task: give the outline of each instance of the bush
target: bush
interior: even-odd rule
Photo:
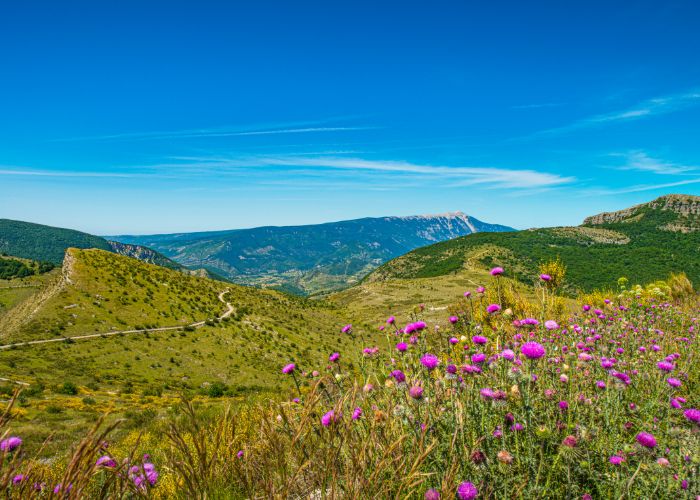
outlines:
[[[56,393],[67,395],[77,395],[79,391],[77,386],[72,382],[66,381],[56,389]]]

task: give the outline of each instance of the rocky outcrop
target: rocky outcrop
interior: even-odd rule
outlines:
[[[133,258],[152,264],[176,270],[182,270],[183,266],[175,262],[156,251],[144,246],[139,245],[122,243],[114,241],[107,241],[112,251],[115,253]]]
[[[700,219],[700,197],[689,195],[671,194],[656,199],[650,202],[634,206],[623,210],[612,212],[606,212],[589,217],[584,220],[583,225],[596,225],[633,222],[643,217],[644,213],[644,209],[650,209],[673,212],[679,216],[679,223],[665,225],[664,229],[674,231],[690,232],[698,229],[698,225],[693,223],[695,219]]]

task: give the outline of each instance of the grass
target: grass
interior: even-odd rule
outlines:
[[[132,334],[18,347],[0,352],[0,377],[31,384],[17,405],[19,429],[37,444],[53,433],[52,443],[44,451],[49,456],[76,439],[107,409],[113,412],[112,419],[123,418],[138,421],[144,411],[162,416],[181,395],[202,398],[217,406],[229,398],[244,398],[280,392],[279,382],[274,374],[261,371],[259,367],[289,359],[308,365],[320,363],[330,351],[361,347],[360,340],[339,334],[347,317],[342,308],[333,304],[290,296],[271,290],[258,290],[191,276],[99,250],[69,250],[70,281],[57,286],[63,275],[58,271],[30,279],[44,287],[0,290],[12,294],[7,303],[13,309],[0,316],[0,324],[14,326],[2,343],[56,338],[140,327],[183,325],[181,330]],[[225,309],[217,296],[223,289],[230,289],[225,299],[234,305],[234,314],[222,321],[212,321],[200,328],[186,328],[189,323],[216,317]],[[61,388],[66,381],[78,387],[78,394],[64,394]],[[4,391],[7,397],[15,386],[7,382]],[[42,303],[47,290],[55,290]],[[15,280],[0,287],[20,282]],[[27,277],[21,283],[31,283]]]
[[[28,482],[6,487],[9,496],[22,497],[36,480],[52,486],[72,482],[77,496],[177,498],[420,498],[433,489],[446,499],[472,488],[483,498],[690,498],[700,490],[700,428],[691,409],[699,407],[700,381],[697,365],[697,335],[698,297],[682,275],[647,287],[628,287],[616,293],[588,295],[572,309],[553,286],[545,282],[526,293],[512,280],[474,276],[472,281],[486,285],[485,293],[463,298],[442,311],[438,329],[421,326],[422,312],[412,310],[381,332],[385,339],[376,354],[362,356],[360,348],[376,338],[376,326],[355,324],[351,333],[329,346],[326,335],[318,337],[319,356],[297,356],[292,348],[271,343],[255,354],[252,374],[278,388],[280,396],[211,398],[202,386],[181,400],[169,393],[109,392],[108,387],[63,384],[12,409],[13,420],[0,423],[9,433],[26,439],[19,450],[6,455],[0,467],[6,484],[18,473],[29,474]],[[112,431],[113,415],[62,456],[54,446],[50,463],[31,458],[42,436],[26,417],[31,411],[42,412],[42,424],[70,433],[69,427],[75,424],[74,443],[85,435],[87,422],[104,412],[109,404],[120,404],[127,420]],[[254,323],[262,325],[273,312],[303,339],[321,325],[312,322],[324,304],[281,302],[289,299],[271,292],[258,292],[274,297]],[[194,332],[198,348],[228,339],[227,325],[217,325]],[[155,356],[159,345],[171,347],[195,338],[176,335],[162,342],[142,338],[143,348]],[[528,359],[525,342],[537,342],[545,352],[542,358]],[[95,467],[100,454],[115,458],[115,467]],[[212,368],[218,361],[216,348],[204,357]],[[67,358],[78,343],[61,347],[59,356]],[[110,357],[94,351],[79,363]],[[498,300],[502,310],[488,314],[485,306]],[[292,361],[297,366],[291,374],[281,374],[281,367]],[[407,322],[415,323],[411,335],[400,329]],[[139,477],[155,469],[147,485]],[[539,324],[512,321],[530,316]],[[340,352],[338,361],[329,362],[328,353]],[[404,352],[392,347],[401,342],[408,344]],[[653,434],[655,444],[643,439],[644,433]],[[154,378],[162,371],[143,369]],[[371,311],[383,312],[381,301]],[[202,366],[191,365],[188,370],[201,371]],[[301,310],[316,312],[306,318]]]

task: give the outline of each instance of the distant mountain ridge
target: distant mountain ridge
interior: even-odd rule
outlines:
[[[67,248],[90,249],[100,249],[129,257],[152,264],[182,272],[186,274],[208,277],[221,280],[220,277],[201,269],[190,269],[149,248],[139,245],[125,244],[113,241],[109,241],[101,237],[75,230],[6,219],[0,219],[0,255],[5,254],[11,256],[59,265],[63,262]]]
[[[397,216],[361,219],[300,226],[268,226],[248,229],[141,236],[125,235],[107,237],[118,242],[147,246],[154,249],[184,266],[205,268],[238,283],[273,287],[297,293],[305,294],[342,288],[356,282],[382,263],[415,248],[477,232],[514,231],[511,227],[483,222],[460,211],[437,215]]]
[[[568,268],[568,289],[573,292],[577,290],[589,291],[595,288],[614,288],[618,277],[626,277],[636,283],[646,283],[666,278],[670,272],[684,272],[697,284],[700,280],[700,196],[670,194],[639,205],[613,212],[602,213],[586,218],[581,226],[544,228],[508,233],[473,234],[417,249],[384,264],[366,278],[367,282],[388,281],[397,279],[434,278],[454,274],[466,269],[487,269],[496,265],[505,267],[509,275],[531,284],[538,277],[531,271],[544,261],[560,258]]]

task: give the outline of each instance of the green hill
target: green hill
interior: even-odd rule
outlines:
[[[7,310],[0,309],[0,378],[0,393],[10,394],[14,387],[8,380],[29,384],[22,405],[23,416],[18,432],[40,439],[56,431],[52,447],[71,440],[103,411],[112,410],[115,417],[127,417],[127,428],[168,410],[183,393],[214,404],[221,395],[235,396],[281,391],[277,368],[294,361],[301,368],[323,365],[331,352],[360,353],[362,348],[382,341],[365,337],[366,344],[354,336],[340,333],[341,326],[349,321],[343,308],[327,303],[188,275],[101,250],[69,249],[63,266],[34,281],[35,288],[24,288],[21,300],[15,300]],[[162,331],[134,332],[129,330],[161,327]],[[226,301],[233,307],[230,315],[218,320],[228,309]]]
[[[0,253],[12,256],[41,261],[46,261],[57,265],[62,263],[65,251],[68,247],[81,248],[95,248],[110,251],[110,246],[105,239],[79,231],[7,219],[0,219]]]
[[[497,265],[506,267],[510,275],[526,283],[533,283],[533,270],[543,261],[560,258],[567,267],[567,286],[570,292],[615,286],[617,278],[624,276],[634,282],[645,283],[664,278],[671,272],[685,272],[692,281],[700,284],[700,197],[685,195],[668,195],[647,203],[617,212],[602,214],[587,218],[581,226],[547,228],[505,233],[479,233],[417,249],[387,263],[366,278],[367,283],[412,278],[431,278],[454,274],[466,269],[485,269]]]
[[[34,260],[42,265],[40,272],[44,272],[49,268],[49,264],[58,265],[62,263],[67,248],[87,249],[94,248],[108,251],[167,268],[177,270],[185,274],[211,278],[221,281],[228,281],[224,278],[204,269],[195,269],[189,268],[170,259],[159,252],[145,246],[109,241],[101,237],[74,230],[0,218],[0,255],[4,255]],[[27,276],[27,270],[22,269],[13,263],[0,262],[0,279],[11,278],[10,273]]]

